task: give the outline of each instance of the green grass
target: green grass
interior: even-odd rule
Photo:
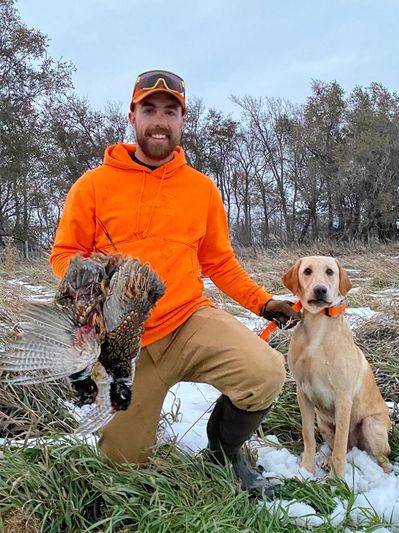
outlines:
[[[20,509],[27,519],[32,516],[42,532],[112,532],[133,531],[143,533],[168,532],[280,532],[303,531],[302,526],[294,525],[286,512],[278,508],[270,512],[244,491],[240,491],[231,470],[206,463],[201,456],[190,456],[174,448],[163,449],[147,468],[131,467],[122,472],[102,463],[93,449],[83,443],[71,442],[61,445],[45,446],[40,448],[7,450],[0,466],[0,526],[4,529],[11,510]],[[294,499],[311,505],[326,523],[313,530],[326,532],[343,531],[345,527],[354,527],[348,514],[340,528],[333,527],[329,519],[336,505],[335,496],[353,503],[354,496],[343,482],[330,480],[324,483],[312,481],[303,482],[293,479],[286,481],[276,499]],[[365,527],[381,524],[372,512],[365,520]]]
[[[77,443],[31,450],[7,451],[1,473],[0,510],[2,514],[24,503],[23,509],[26,514],[34,512],[41,525],[43,531],[110,531],[170,532],[175,531],[260,531],[261,524],[255,504],[246,493],[238,491],[232,473],[222,468],[204,464],[201,457],[195,458],[184,454],[175,449],[169,452],[166,460],[159,456],[152,465],[145,469],[132,467],[123,472],[119,472],[103,464],[89,447]]]
[[[103,463],[95,450],[88,445],[71,438],[69,442],[30,448],[5,448],[0,470],[0,530],[11,533],[23,531],[42,532],[113,532],[134,531],[138,533],[173,532],[280,532],[303,531],[303,526],[296,526],[287,513],[278,506],[280,499],[301,501],[313,507],[324,523],[312,530],[325,532],[344,531],[345,527],[359,529],[359,525],[353,524],[349,514],[355,496],[343,481],[327,479],[323,482],[289,479],[276,489],[276,509],[269,511],[247,493],[240,490],[231,470],[207,463],[201,455],[193,456],[185,453],[173,446],[164,446],[147,467],[130,466],[121,471]],[[337,528],[331,524],[331,516],[336,504],[337,497],[348,502],[348,511],[344,522]],[[27,520],[36,524],[33,529],[7,529],[5,526],[15,510],[19,510]],[[374,527],[384,525],[375,513],[365,510],[362,530],[371,532]],[[397,451],[399,443],[399,435],[396,431],[393,437]]]

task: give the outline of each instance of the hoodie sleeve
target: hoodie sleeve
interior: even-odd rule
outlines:
[[[56,234],[50,257],[50,263],[53,271],[60,279],[64,274],[72,257],[79,253],[85,257],[89,256],[94,247],[95,229],[95,205],[94,190],[90,180],[87,173],[80,177],[71,188],[67,196]]]
[[[201,243],[199,251],[199,259],[203,275],[210,278],[217,287],[244,307],[259,315],[264,303],[273,297],[254,281],[250,277],[240,264],[235,256],[230,240],[226,212],[219,191],[212,182],[208,213],[206,234]]]

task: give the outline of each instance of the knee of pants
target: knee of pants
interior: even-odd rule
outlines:
[[[153,453],[153,449],[155,446],[155,441],[153,446],[142,449],[140,447],[132,445],[130,446],[124,446],[123,451],[121,448],[120,443],[115,443],[107,439],[103,433],[100,437],[98,444],[98,448],[102,459],[107,463],[120,468],[129,463],[131,464],[142,465],[148,463]]]
[[[157,405],[155,409],[148,410],[140,401],[134,402],[134,400],[128,410],[118,412],[109,423],[100,430],[100,437],[98,445],[101,455],[111,462],[117,465],[121,465],[125,463],[144,464],[148,462],[152,454],[157,442],[157,431],[161,407]]]
[[[249,411],[256,411],[265,409],[270,406],[283,387],[286,377],[284,358],[280,352],[269,347],[268,351],[264,356],[257,360],[255,364],[248,365],[248,368],[242,380],[242,389],[236,397],[231,396],[230,398],[237,407]]]

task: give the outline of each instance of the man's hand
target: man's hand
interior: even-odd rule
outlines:
[[[270,321],[274,320],[277,324],[279,328],[289,329],[296,325],[296,324],[301,318],[300,314],[292,309],[292,305],[294,305],[294,302],[282,300],[277,300],[271,299],[263,305],[260,314],[261,316]]]

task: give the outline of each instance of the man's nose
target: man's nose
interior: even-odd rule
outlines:
[[[154,118],[154,123],[157,125],[166,127],[168,124],[168,117],[166,113],[161,111],[158,111],[153,118]]]

